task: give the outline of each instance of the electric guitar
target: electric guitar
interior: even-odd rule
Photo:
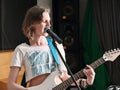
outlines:
[[[28,87],[28,90],[64,90],[68,88],[73,82],[74,84],[74,82],[71,77],[66,80],[63,82],[59,79],[58,74],[59,76],[59,71],[57,70],[53,72],[44,80],[45,81],[41,84],[36,86],[30,87]],[[89,65],[94,69],[107,61],[114,61],[120,54],[120,50],[119,49],[116,49],[108,51],[104,54],[103,55],[102,57],[95,61],[91,64]],[[80,78],[84,76],[83,69],[73,75],[76,81]]]

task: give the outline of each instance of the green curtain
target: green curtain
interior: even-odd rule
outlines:
[[[97,35],[96,27],[94,17],[92,5],[92,1],[90,0],[88,0],[88,2],[85,15],[84,20],[84,21],[82,29],[82,34],[83,48],[83,52],[85,64],[90,64],[94,61],[100,58],[101,56],[102,58],[102,54],[99,46]],[[93,85],[88,87],[86,90],[106,90],[106,89],[108,86],[110,82],[109,75],[107,73],[105,66],[105,64],[102,64],[102,65],[96,68],[95,71],[96,74],[94,83]]]

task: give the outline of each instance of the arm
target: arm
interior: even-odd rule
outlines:
[[[9,75],[8,80],[8,90],[27,90],[29,89],[25,88],[24,87],[17,84],[17,79],[20,69],[19,67],[12,67],[11,66]]]
[[[94,81],[95,75],[95,73],[91,66],[87,65],[87,68],[84,69],[83,72],[87,78],[86,79],[80,78],[82,79],[77,80],[78,86],[79,84],[82,88],[86,88],[88,85],[92,85]],[[60,74],[60,78],[63,82],[64,81],[70,77],[70,75],[68,75],[68,73],[64,71],[65,72],[62,72],[61,76]],[[73,82],[72,86],[76,85],[74,84]]]

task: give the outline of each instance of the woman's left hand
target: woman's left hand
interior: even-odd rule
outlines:
[[[83,71],[84,75],[85,74],[87,78],[87,80],[86,80],[88,85],[92,85],[94,81],[95,75],[95,73],[93,69],[90,65],[86,65],[86,67]]]

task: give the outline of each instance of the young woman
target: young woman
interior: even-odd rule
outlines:
[[[57,81],[61,81],[61,82],[69,78],[70,76],[67,71],[67,70],[58,54],[57,54],[59,61],[59,66],[56,62],[52,54],[48,44],[49,40],[53,40],[47,36],[49,36],[48,33],[44,32],[46,27],[50,28],[51,26],[50,21],[49,10],[47,9],[41,8],[38,6],[34,6],[28,10],[26,14],[25,18],[23,22],[23,27],[22,27],[24,34],[28,39],[28,43],[26,42],[19,45],[15,48],[12,60],[10,66],[10,70],[8,84],[8,90],[28,90],[30,89],[17,84],[16,81],[20,70],[23,65],[25,69],[26,81],[26,83],[29,83],[29,87],[33,87],[37,85],[39,85],[44,82],[49,75],[58,68],[60,72],[60,73],[58,76],[59,80]],[[77,83],[81,82],[80,86],[85,87],[87,86],[85,85],[92,85],[94,80],[95,74],[95,73],[91,66],[87,65],[88,68],[87,68],[84,70],[83,71],[87,79],[81,79],[77,80]],[[65,60],[65,53],[62,44],[57,44],[59,43],[55,42],[62,55],[64,58]],[[43,90],[45,89],[40,89]]]

